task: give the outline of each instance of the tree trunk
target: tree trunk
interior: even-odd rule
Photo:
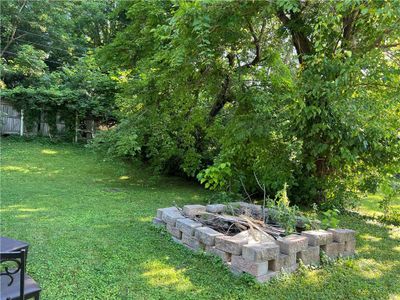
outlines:
[[[78,133],[79,127],[78,129],[79,123],[78,114],[76,111],[75,124],[75,130],[74,143],[77,143],[78,141]]]

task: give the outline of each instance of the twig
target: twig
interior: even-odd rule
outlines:
[[[263,193],[263,197],[262,214],[263,220],[265,223],[265,214],[266,198],[266,191],[265,184],[263,184],[262,187],[255,172],[254,170],[253,172],[254,176],[259,187],[262,189]]]
[[[239,175],[239,179],[244,190],[250,202],[252,202],[251,198],[246,189],[241,178],[240,177]]]

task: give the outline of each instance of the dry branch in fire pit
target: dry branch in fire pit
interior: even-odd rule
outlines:
[[[277,239],[280,235],[281,236],[285,235],[285,230],[277,226],[267,224],[260,220],[258,220],[249,215],[242,215],[244,214],[238,216],[221,214],[217,214],[206,212],[204,212],[196,216],[186,216],[213,229],[226,235],[233,235],[238,233],[244,231],[250,230],[250,233],[257,231],[264,235]],[[257,241],[256,235],[252,234]]]

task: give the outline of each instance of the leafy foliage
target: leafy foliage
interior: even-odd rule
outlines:
[[[323,219],[322,217],[322,219],[321,224],[324,229],[333,228],[337,228],[339,224],[339,221],[338,216],[340,212],[336,209],[332,209],[322,212]]]
[[[300,215],[299,209],[296,205],[290,206],[290,202],[287,195],[287,190],[288,186],[285,184],[282,190],[278,191],[278,192],[274,201],[267,201],[268,215],[269,220],[278,223],[281,227],[285,229],[286,233],[291,233],[296,231],[297,220]]]
[[[308,1],[290,0],[268,1],[95,1],[59,1],[55,3],[47,1],[3,1],[0,6],[5,13],[1,36],[3,42],[0,85],[6,97],[32,113],[32,120],[39,107],[47,106],[53,119],[56,109],[72,121],[77,112],[80,118],[91,117],[119,127],[101,135],[94,144],[117,156],[130,156],[146,162],[157,172],[170,173],[192,178],[211,169],[206,181],[202,174],[199,179],[214,189],[221,188],[221,183],[235,192],[274,196],[286,182],[291,187],[288,191],[293,203],[310,205],[316,201],[324,210],[355,205],[357,192],[375,189],[398,170],[400,102],[398,90],[400,69],[398,60],[400,27],[397,17],[400,13],[399,1],[342,1],[326,0]],[[230,163],[231,173],[218,170],[222,163]]]
[[[140,151],[140,147],[141,143],[138,140],[138,135],[135,130],[135,129],[130,126],[129,123],[124,122],[120,123],[118,127],[114,127],[107,131],[103,131],[99,133],[97,137],[92,142],[91,140],[90,148],[100,152],[104,152],[108,158],[118,157],[131,157],[136,155]],[[128,135],[127,130],[130,130]]]
[[[400,184],[397,178],[393,178],[392,180],[385,182],[381,189],[384,195],[383,199],[379,201],[379,208],[383,211],[383,215],[379,219],[384,222],[396,225],[400,225],[400,211],[393,208],[392,205],[395,198],[397,196],[400,194]]]
[[[216,180],[222,182],[240,178],[244,185],[231,183],[230,187],[243,193],[243,185],[251,193],[261,192],[253,174],[259,178],[268,195],[274,195],[286,181],[289,185],[291,197],[295,202],[309,204],[317,202],[327,208],[339,208],[354,202],[354,196],[359,190],[369,188],[363,183],[388,175],[390,166],[397,163],[398,141],[399,97],[395,87],[399,82],[399,66],[395,58],[398,51],[399,23],[395,20],[400,8],[398,3],[375,1],[367,5],[362,2],[319,1],[309,2],[287,0],[272,2],[209,2],[203,1],[181,2],[121,2],[119,11],[125,11],[128,25],[118,32],[114,40],[100,51],[102,62],[119,75],[120,91],[117,102],[122,122],[121,130],[134,131],[140,144],[131,154],[149,162],[156,170],[193,177],[200,173],[200,180],[215,189],[219,185],[204,179],[205,170],[217,174],[220,163],[230,162],[232,173]],[[378,120],[374,117],[378,112],[386,117]]]
[[[223,300],[240,299],[332,299],[333,294],[337,299],[388,299],[393,295],[400,293],[398,265],[399,232],[398,227],[375,223],[370,220],[345,214],[339,215],[341,226],[357,230],[357,249],[364,249],[353,260],[340,260],[336,263],[319,269],[307,269],[305,275],[291,274],[267,284],[253,284],[241,277],[233,276],[230,270],[214,258],[197,254],[171,241],[170,235],[162,235],[149,224],[158,208],[171,206],[175,200],[179,206],[193,203],[194,199],[204,199],[205,191],[183,180],[161,176],[155,181],[149,173],[140,166],[134,167],[117,160],[105,161],[84,148],[66,144],[42,144],[37,140],[19,141],[3,138],[1,145],[2,234],[32,243],[28,260],[29,274],[44,287],[41,295],[42,299],[91,299],[95,293],[105,299],[193,299],[206,300],[216,297]],[[63,284],[60,284],[60,274],[75,274],[63,277]],[[126,176],[130,179],[120,180],[121,176]],[[324,286],[315,284],[323,280]],[[78,291],[73,286],[80,286]],[[201,200],[197,203],[207,203]]]
[[[229,182],[227,181],[232,175],[232,171],[230,167],[232,165],[229,163],[223,163],[211,166],[208,168],[202,171],[197,175],[197,179],[199,180],[201,184],[204,184],[206,189],[215,190],[220,189],[224,189],[225,187],[229,187]]]
[[[41,111],[46,111],[47,122],[55,132],[57,113],[66,123],[66,127],[73,131],[76,115],[82,118],[89,117],[98,120],[105,121],[112,118],[113,96],[116,88],[114,83],[107,74],[102,73],[91,61],[91,57],[80,60],[74,67],[66,67],[61,70],[42,74],[35,79],[33,74],[23,81],[25,85],[17,86],[11,89],[5,89],[1,91],[2,99],[11,103],[18,110],[23,109],[28,126],[32,126],[37,121]],[[20,72],[25,70],[23,64],[19,63],[14,66],[13,70]],[[30,72],[34,72],[33,68],[28,68]],[[30,84],[34,79],[34,83]]]
[[[50,127],[51,133],[56,133],[56,118],[61,117],[70,133],[75,126],[76,118],[82,119],[89,118],[106,123],[113,119],[113,106],[116,87],[114,82],[104,70],[100,68],[91,48],[95,46],[100,46],[112,38],[116,28],[121,23],[118,18],[109,15],[113,8],[114,1],[108,1],[102,4],[97,1],[73,2],[63,1],[52,2],[46,1],[1,1],[2,14],[1,35],[2,40],[1,59],[1,98],[11,103],[18,110],[23,109],[28,128],[38,121],[41,111]],[[88,20],[88,14],[95,15],[95,19]],[[97,28],[96,37],[93,33],[93,26]],[[81,26],[85,27],[85,31],[80,31]],[[99,41],[98,36],[102,37]]]

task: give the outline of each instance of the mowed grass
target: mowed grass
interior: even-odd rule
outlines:
[[[377,217],[383,215],[382,209],[379,206],[380,201],[383,199],[384,195],[380,193],[376,193],[378,194],[371,194],[364,197],[361,202],[359,207],[357,209],[358,212],[364,215],[373,217]],[[391,208],[397,211],[400,211],[400,196],[396,196],[392,201],[391,204]]]
[[[142,168],[117,161],[104,161],[85,148],[69,145],[48,145],[35,142],[16,141],[4,138],[1,147],[1,235],[23,240],[30,243],[28,273],[40,283],[43,290],[42,299],[303,299],[397,299],[400,294],[400,228],[392,226],[383,225],[366,218],[341,215],[341,226],[357,230],[357,249],[358,255],[355,259],[342,261],[332,266],[289,275],[265,284],[257,284],[245,277],[236,277],[217,260],[202,254],[195,254],[172,241],[169,236],[153,226],[150,222],[157,208],[171,206],[175,201],[179,206],[188,203],[205,203],[206,193],[198,186],[175,178],[153,177]]]

